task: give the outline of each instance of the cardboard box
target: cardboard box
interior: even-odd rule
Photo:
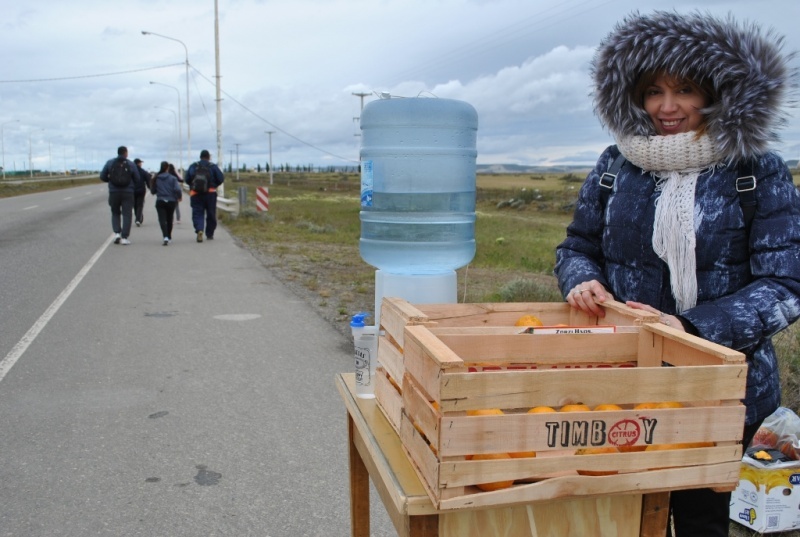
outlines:
[[[800,529],[800,462],[786,463],[776,467],[758,467],[745,459],[742,463],[739,483],[731,498],[730,518],[751,530],[761,533],[772,533]]]

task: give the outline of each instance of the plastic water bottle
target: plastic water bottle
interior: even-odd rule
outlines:
[[[353,316],[350,325],[354,340],[354,346],[356,394],[360,398],[375,398],[374,387],[377,364],[377,326],[365,326],[364,320],[368,313],[358,313]]]
[[[360,252],[364,261],[381,270],[396,274],[435,274],[452,271],[468,264],[475,255],[476,159],[477,113],[471,105],[461,101],[433,98],[382,98],[366,105],[362,112],[360,122],[362,132],[361,159],[361,227]]]

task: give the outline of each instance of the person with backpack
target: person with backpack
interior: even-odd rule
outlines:
[[[191,164],[186,171],[184,179],[190,190],[190,204],[192,211],[192,220],[198,244],[203,242],[204,232],[207,240],[213,240],[217,222],[216,215],[217,189],[224,181],[224,175],[217,165],[211,162],[209,151],[204,149],[200,154],[200,161]]]
[[[162,160],[159,172],[153,177],[151,185],[151,193],[157,198],[155,205],[163,238],[163,245],[167,247],[172,239],[173,219],[174,213],[178,202],[182,196],[182,190],[176,177],[169,172],[170,164]]]
[[[109,195],[108,200],[111,211],[111,220],[115,244],[128,245],[132,243],[129,239],[134,201],[134,192],[136,187],[142,183],[137,167],[134,163],[127,159],[128,151],[125,146],[120,146],[117,151],[117,156],[107,161],[100,173],[100,179],[108,184]]]
[[[744,403],[746,410],[743,444],[746,448],[762,421],[780,405],[780,378],[771,337],[800,318],[800,194],[783,159],[769,148],[785,118],[796,73],[774,33],[762,33],[757,25],[740,25],[730,17],[723,20],[698,12],[686,15],[669,10],[627,16],[601,43],[592,62],[595,113],[617,142],[605,150],[582,186],[565,239],[557,248],[555,272],[562,294],[571,307],[603,317],[599,304],[610,298],[658,315],[663,324],[745,353],[748,369]],[[670,503],[675,536],[728,536],[730,494],[700,489],[672,491]]]

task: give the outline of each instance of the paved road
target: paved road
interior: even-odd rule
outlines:
[[[342,336],[219,229],[213,242],[195,243],[185,200],[183,223],[176,225],[173,244],[162,247],[152,198],[147,198],[144,226],[133,229],[131,246],[112,245],[105,185],[98,185],[0,200],[0,536],[349,536],[349,513],[345,413],[333,383],[334,374],[352,368],[352,341]],[[373,502],[373,536],[395,535],[388,518],[376,498]]]

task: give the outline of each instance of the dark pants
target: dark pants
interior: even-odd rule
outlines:
[[[116,192],[109,192],[108,202],[111,209],[111,222],[114,233],[120,233],[123,238],[128,238],[130,233],[132,216],[132,212],[134,201],[134,194],[131,192],[114,191]]]
[[[171,201],[157,200],[155,206],[157,211],[160,227],[162,232],[162,236],[171,240],[172,239],[173,219],[174,212],[176,205],[176,201]]]
[[[677,491],[671,493],[670,503],[675,529],[675,537],[728,537],[730,524],[729,511],[731,493],[718,493],[708,488]],[[760,422],[746,427],[743,436],[743,449],[746,449],[761,424]],[[671,537],[672,533],[670,528],[666,534]]]
[[[146,191],[140,192],[134,192],[134,214],[136,222],[143,223],[143,210]]]
[[[213,238],[215,230],[217,226],[216,211],[216,207],[217,195],[215,191],[203,194],[195,194],[191,196],[190,203],[192,210],[192,220],[195,232],[204,231],[207,237]]]

